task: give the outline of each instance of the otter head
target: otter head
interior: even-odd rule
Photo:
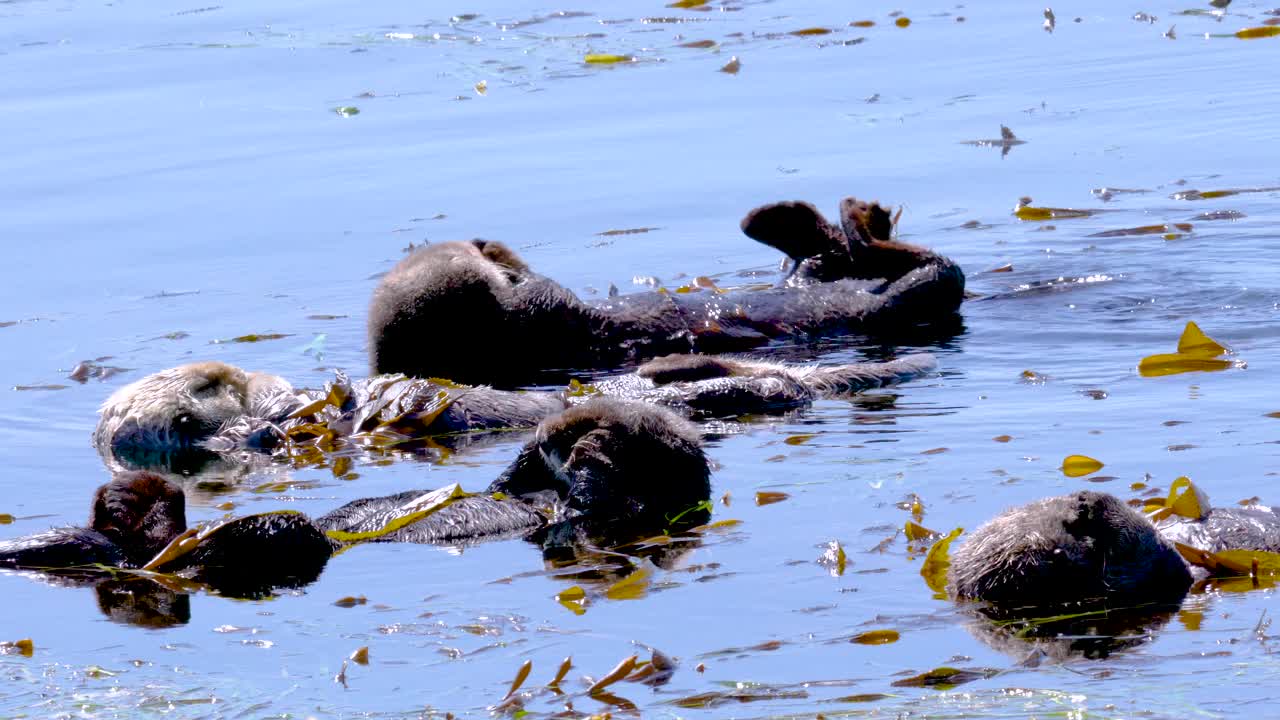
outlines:
[[[648,404],[597,398],[543,421],[517,459],[488,490],[518,496],[553,489],[573,510],[600,520],[651,522],[686,511],[709,498],[709,469],[697,427],[668,410]]]
[[[277,421],[296,408],[298,402],[287,382],[275,376],[247,372],[228,364],[212,361],[179,366],[147,376],[118,390],[103,405],[93,439],[100,452],[121,454],[180,451],[202,446],[228,423],[247,415]]]
[[[118,390],[110,396],[100,409],[100,419],[94,435],[95,444],[101,449],[134,446],[159,449],[179,449],[191,447],[214,434],[223,423],[246,413],[246,400],[248,393],[248,375],[238,368],[219,362],[204,362],[180,366],[147,376]]]
[[[573,354],[595,339],[595,326],[583,319],[592,313],[568,290],[536,274],[508,246],[496,241],[475,240],[467,242],[447,242],[422,246],[403,259],[384,276],[374,292],[369,311],[368,336],[372,374],[400,373],[420,378],[437,377],[465,383],[513,384],[526,381],[538,370],[565,366],[564,354]],[[512,349],[519,348],[519,357],[513,357]]]
[[[125,472],[98,488],[95,493],[89,519],[89,526],[107,537],[123,551],[130,565],[141,566],[148,561],[174,538],[186,530],[185,507],[185,496],[180,488],[158,475],[148,472]]]
[[[1083,602],[1102,602],[1112,605],[1177,602],[1190,587],[1192,577],[1177,551],[1146,518],[1111,494],[1083,491],[1035,502],[1006,511],[981,527],[955,552],[951,560],[949,591],[957,598],[984,600],[1001,608],[1044,607]]]

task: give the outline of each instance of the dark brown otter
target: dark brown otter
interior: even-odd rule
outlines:
[[[1174,542],[1212,553],[1230,549],[1280,551],[1280,517],[1270,508],[1212,508],[1196,519],[1172,516],[1155,523],[1116,497],[1103,493],[1083,491],[1041,500],[1007,510],[978,528],[951,556],[948,591],[956,599],[985,601],[967,608],[975,615],[969,629],[986,644],[1030,664],[1078,657],[1097,658],[1147,642],[1172,617],[1195,580],[1209,581],[1207,570],[1189,565],[1174,546]],[[1198,492],[1203,507],[1208,507],[1208,499]]]
[[[143,568],[180,575],[236,596],[259,596],[276,587],[296,587],[315,580],[332,550],[328,539],[299,513],[272,513],[243,517],[224,524],[190,552],[167,561],[156,561],[160,553],[187,530],[183,490],[160,476],[147,472],[124,472],[96,490],[88,527],[67,527],[0,543],[0,566],[51,571],[93,572],[96,567]]]
[[[960,546],[951,559],[949,592],[957,598],[983,600],[1005,608],[1036,607],[1105,600],[1118,605],[1179,601],[1192,584],[1192,575],[1171,542],[1163,538],[1149,520],[1117,498],[1105,493],[1085,491],[1046,499],[1005,511],[979,528]]]
[[[1189,566],[1174,546],[1175,542],[1212,553],[1230,549],[1280,552],[1280,517],[1270,508],[1209,508],[1201,518],[1168,517],[1155,524],[1115,496],[1083,490],[1073,494],[1045,499],[1005,511],[979,528],[952,556],[949,591],[956,598],[983,600],[1006,609],[1104,601],[1114,607],[1150,603],[1178,603],[1197,577],[1204,577],[1206,572]],[[1207,497],[1201,496],[1204,507],[1208,507]]]
[[[92,570],[92,566],[140,568],[178,575],[208,584],[226,594],[257,596],[279,587],[294,587],[314,581],[334,550],[348,542],[397,541],[458,544],[503,537],[526,537],[542,543],[548,538],[574,537],[577,529],[590,529],[598,537],[617,538],[632,532],[652,534],[672,525],[669,517],[682,516],[685,523],[696,523],[708,515],[701,505],[709,496],[709,468],[696,427],[672,412],[650,404],[596,398],[544,420],[510,467],[485,492],[457,499],[425,517],[416,516],[424,490],[354,501],[314,521],[297,512],[275,512],[243,517],[187,533],[182,490],[149,472],[125,472],[97,490],[88,528],[65,528],[0,543],[0,566],[45,570]]]
[[[849,199],[842,204],[842,226],[832,225],[808,203],[778,203],[753,210],[742,223],[748,236],[782,250],[798,262],[794,274],[783,287],[754,291],[676,294],[655,292],[616,297],[589,306],[559,284],[535,273],[506,246],[492,241],[450,242],[424,246],[403,259],[380,282],[371,301],[368,329],[372,371],[508,386],[535,381],[565,370],[610,368],[671,353],[742,351],[781,337],[813,337],[854,332],[881,332],[953,318],[964,295],[964,275],[953,262],[928,250],[892,240],[892,221],[886,208]],[[432,338],[447,338],[438,347]]]

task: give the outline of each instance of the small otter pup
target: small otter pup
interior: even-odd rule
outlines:
[[[743,351],[779,338],[900,330],[953,317],[964,295],[964,275],[950,259],[891,239],[892,222],[886,209],[849,198],[841,205],[842,227],[831,225],[809,203],[780,203],[754,209],[741,224],[749,237],[781,249],[797,262],[783,287],[726,293],[640,293],[586,304],[565,288],[533,272],[508,246],[492,241],[451,242],[427,245],[404,257],[380,282],[371,300],[368,327],[372,372],[447,378],[456,382],[514,386],[573,369],[605,369],[672,353]],[[429,338],[447,338],[447,347],[431,348]]]
[[[484,493],[455,498],[428,513],[421,510],[424,490],[353,501],[314,521],[298,512],[284,511],[242,517],[189,532],[186,527],[184,494],[178,487],[149,472],[124,472],[96,492],[89,527],[60,529],[0,543],[0,566],[44,570],[90,570],[96,565],[173,573],[209,584],[223,593],[256,596],[275,588],[300,586],[315,579],[334,550],[349,542],[397,541],[458,544],[505,537],[576,537],[578,529],[603,538],[634,532],[651,534],[669,525],[667,517],[686,513],[687,523],[706,517],[706,512],[685,513],[709,498],[709,468],[696,427],[669,410],[649,404],[598,398],[543,420],[514,462]]]
[[[110,467],[117,470],[167,468],[180,472],[214,460],[215,454],[246,450],[269,450],[286,441],[289,429],[319,423],[343,437],[385,426],[411,438],[484,430],[532,427],[545,418],[600,394],[663,405],[694,417],[720,417],[785,410],[810,404],[815,398],[897,383],[932,370],[936,363],[931,355],[919,354],[881,363],[859,363],[831,366],[781,364],[744,358],[674,355],[650,361],[634,373],[595,383],[585,392],[551,391],[508,391],[386,374],[351,383],[342,375],[321,391],[295,391],[285,379],[263,373],[251,373],[220,362],[193,363],[156,373],[119,389],[103,404],[92,440]],[[326,398],[342,398],[338,403],[325,402]]]

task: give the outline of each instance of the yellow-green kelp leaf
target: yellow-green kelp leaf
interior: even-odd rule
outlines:
[[[811,27],[788,32],[788,34],[801,37],[810,36],[819,36],[829,34],[833,32],[831,29],[822,27]]]
[[[1175,542],[1176,549],[1188,563],[1202,567],[1211,572],[1219,582],[1214,583],[1220,590],[1235,591],[1245,591],[1256,589],[1274,587],[1280,572],[1280,554],[1265,551],[1251,550],[1226,550],[1214,553]]]
[[[1256,39],[1274,37],[1280,34],[1280,26],[1273,26],[1261,26],[1242,29],[1234,33],[1234,36],[1241,39]]]
[[[606,589],[605,596],[612,600],[626,600],[639,599],[645,597],[649,583],[652,577],[652,569],[645,565],[640,565],[631,573],[614,583]]]
[[[19,655],[23,657],[32,657],[34,652],[34,646],[33,641],[29,638],[25,638],[14,641],[0,641],[0,654],[10,654]]]
[[[1062,473],[1068,477],[1081,477],[1096,472],[1104,467],[1103,463],[1091,457],[1082,455],[1070,455],[1065,458],[1061,467]]]
[[[1204,372],[1224,370],[1237,365],[1233,361],[1224,359],[1208,358],[1179,354],[1157,354],[1143,358],[1138,367],[1140,375],[1144,377],[1157,377],[1188,372]]]
[[[930,588],[936,593],[944,593],[947,582],[947,577],[950,564],[949,557],[949,550],[951,543],[963,533],[963,528],[957,528],[934,543],[929,550],[921,567],[920,573]]]
[[[1138,368],[1140,375],[1144,377],[1155,377],[1195,371],[1216,371],[1239,366],[1243,363],[1222,356],[1231,352],[1227,347],[1209,337],[1193,322],[1189,321],[1180,337],[1176,352],[1171,354],[1158,354],[1145,357],[1140,362]]]
[[[755,493],[755,504],[758,506],[768,505],[784,501],[790,497],[787,493],[775,491],[759,491]]]
[[[340,106],[332,109],[336,114],[342,117],[351,117],[359,114],[360,112],[359,108],[355,106]]]
[[[874,630],[861,633],[851,638],[850,642],[853,643],[867,645],[878,645],[894,643],[900,639],[900,634],[897,630],[884,629],[882,630]]]
[[[455,483],[415,498],[399,508],[401,514],[389,521],[381,528],[369,531],[355,532],[336,530],[325,531],[327,536],[340,542],[356,542],[373,539],[384,536],[406,526],[419,521],[440,510],[458,500],[473,495],[464,491],[459,484]]]
[[[905,524],[904,529],[906,536],[909,541],[916,542],[938,537],[942,534],[929,529],[911,520],[907,520]]]
[[[599,692],[610,685],[627,676],[634,668],[639,656],[633,655],[624,659],[620,662],[608,673],[593,683],[587,690],[588,695],[594,694]]]
[[[823,566],[827,567],[832,577],[839,577],[843,575],[849,565],[847,554],[838,540],[832,540],[827,543],[822,554],[818,559],[818,563]]]
[[[666,7],[685,9],[699,8],[708,4],[710,0],[678,0],[675,2],[671,3]]]
[[[1196,354],[1211,357],[1215,357],[1229,352],[1228,348],[1206,335],[1193,320],[1188,322],[1180,338],[1177,347],[1177,352],[1184,354]]]
[[[553,688],[558,687],[573,666],[571,656],[567,656],[560,665],[554,677],[546,686]]]
[[[593,53],[585,55],[584,62],[588,64],[597,64],[604,65],[613,64],[634,62],[634,56],[614,54],[599,54]]]
[[[1207,496],[1187,476],[1181,476],[1172,483],[1167,497],[1163,501],[1155,497],[1144,502],[1144,509],[1154,523],[1173,515],[1198,520],[1205,518],[1211,507]]]
[[[504,699],[511,697],[515,693],[516,693],[528,677],[532,669],[532,660],[526,660],[521,666],[513,679],[508,691],[504,697]]]
[[[1022,197],[1015,207],[1014,212],[1015,216],[1024,221],[1039,221],[1089,217],[1093,215],[1095,211],[1080,209],[1031,206],[1031,197]]]
[[[585,591],[580,587],[575,585],[563,590],[555,596],[555,600],[561,605],[572,612],[576,615],[581,615],[585,613],[586,597]]]

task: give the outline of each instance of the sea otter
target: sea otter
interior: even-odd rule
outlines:
[[[931,370],[936,365],[932,356],[921,353],[886,362],[827,366],[782,364],[743,358],[696,356],[670,356],[653,360],[633,373],[564,391],[508,391],[386,374],[351,383],[342,375],[322,391],[295,391],[287,381],[276,376],[245,371],[220,362],[193,363],[152,374],[115,391],[102,406],[92,442],[113,469],[173,468],[189,471],[212,459],[211,453],[244,450],[268,450],[283,442],[291,429],[319,424],[341,436],[380,429],[418,438],[481,430],[533,427],[544,418],[596,396],[609,396],[660,404],[693,417],[724,416],[785,410],[809,404],[818,397],[876,387],[904,380]]]
[[[536,381],[572,369],[606,369],[672,353],[717,353],[750,349],[776,338],[900,330],[953,317],[964,296],[964,275],[954,262],[929,250],[893,240],[893,222],[888,209],[848,198],[841,205],[841,224],[829,223],[810,203],[779,203],[754,209],[742,222],[743,231],[751,238],[780,249],[797,262],[783,286],[753,291],[631,294],[588,305],[558,283],[534,273],[514,251],[500,242],[479,240],[426,245],[403,259],[381,280],[371,300],[368,329],[372,373],[394,373],[508,387]]]
[[[964,608],[974,616],[968,629],[987,645],[1019,659],[1021,665],[1064,661],[1075,657],[1100,658],[1144,644],[1173,617],[1193,583],[1209,578],[1206,569],[1186,563],[1174,542],[1211,553],[1229,549],[1280,551],[1280,518],[1269,508],[1212,508],[1197,518],[1171,516],[1153,524],[1147,517],[1114,496],[1088,490],[1032,502],[1006,511],[979,527],[952,555],[947,591],[955,599],[984,601]]]
[[[1189,565],[1175,547],[1175,542],[1212,553],[1228,549],[1280,551],[1280,517],[1269,508],[1212,508],[1199,518],[1170,517],[1155,523],[1118,498],[1105,493],[1083,491],[1046,499],[1005,511],[976,530],[951,558],[948,590],[955,598],[987,601],[992,606],[1008,610],[1100,601],[1116,607],[1146,603],[1178,603],[1204,571]]]
[[[197,530],[187,530],[183,490],[159,476],[145,471],[126,471],[96,490],[88,527],[63,528],[0,543],[0,567],[86,572],[96,566],[145,569],[187,577],[229,594],[257,596],[279,587],[296,587],[313,581],[335,550],[349,543],[398,541],[457,544],[506,537],[561,541],[583,533],[620,541],[631,533],[652,534],[670,526],[677,515],[687,524],[706,518],[705,502],[709,496],[709,468],[697,428],[671,411],[644,403],[597,397],[542,421],[512,464],[481,494],[413,492],[354,501],[314,520],[298,512],[284,511],[241,517]]]

